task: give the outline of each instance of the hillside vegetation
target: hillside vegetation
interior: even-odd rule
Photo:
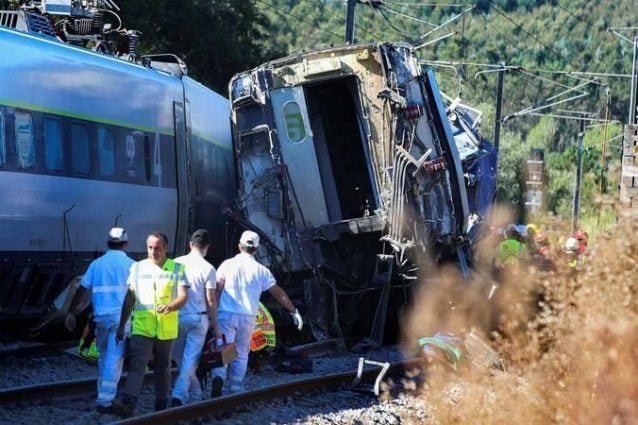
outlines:
[[[493,138],[496,80],[495,66],[502,62],[510,68],[505,77],[503,116],[512,115],[526,108],[543,105],[545,100],[569,88],[585,83],[581,91],[569,93],[555,100],[565,99],[582,92],[582,98],[537,111],[554,115],[573,116],[569,111],[585,111],[593,113],[600,122],[589,122],[585,133],[584,172],[582,200],[582,212],[586,220],[600,222],[615,221],[606,205],[617,193],[621,138],[613,138],[602,157],[603,141],[620,135],[628,114],[630,80],[625,77],[602,76],[594,74],[630,74],[633,45],[608,31],[608,27],[627,27],[632,25],[633,1],[610,2],[522,0],[467,1],[438,0],[408,1],[390,0],[377,7],[361,3],[356,6],[355,42],[406,41],[416,46],[454,32],[451,36],[417,50],[418,58],[435,67],[440,86],[449,96],[458,96],[485,112],[483,136]],[[571,214],[574,183],[579,122],[572,119],[545,117],[527,114],[510,118],[504,123],[501,134],[500,201],[519,207],[523,204],[524,176],[523,170],[530,148],[544,148],[546,153],[546,206],[550,212],[567,217]],[[344,43],[346,6],[344,1],[308,0],[256,0],[255,4],[273,26],[270,42],[289,53]],[[426,37],[421,37],[463,11],[464,15]],[[630,40],[634,34],[629,31],[617,31]],[[576,76],[565,74],[570,71],[590,73]],[[605,116],[613,121],[608,127],[603,124]],[[443,67],[433,61],[450,62]]]
[[[545,202],[550,213],[569,217],[572,207],[579,121],[563,117],[576,116],[573,111],[590,112],[597,121],[588,121],[585,136],[582,212],[586,221],[599,222],[615,221],[608,204],[614,200],[617,192],[622,126],[627,121],[633,44],[610,32],[609,28],[630,27],[634,18],[633,1],[591,2],[583,0],[388,0],[382,2],[365,0],[355,7],[355,42],[404,41],[416,46],[428,43],[417,50],[418,57],[435,68],[441,89],[451,97],[459,96],[485,113],[482,131],[485,138],[493,139],[497,64],[504,63],[506,68],[502,116],[508,116],[502,128],[499,200],[523,210],[524,165],[531,148],[545,148],[547,186]],[[286,54],[344,43],[346,2],[342,0],[241,0],[177,2],[173,0],[156,0],[151,8],[140,0],[121,0],[122,14],[127,26],[143,31],[143,48],[148,51],[170,51],[183,57],[189,65],[191,75],[222,93],[226,93],[228,81],[233,74]],[[554,102],[578,95],[582,97],[535,111],[539,115],[518,113],[527,108],[540,107],[556,95]],[[617,30],[625,39],[631,40],[636,34],[628,30]],[[560,93],[579,86],[565,94]]]

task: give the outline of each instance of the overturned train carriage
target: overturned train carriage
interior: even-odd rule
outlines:
[[[496,150],[477,134],[481,113],[450,98],[446,105],[431,70],[422,70],[409,45],[387,43],[339,47],[305,53],[270,62],[234,77],[230,84],[231,114],[238,181],[238,196],[235,220],[259,233],[263,240],[262,260],[271,267],[294,297],[302,301],[315,339],[342,336],[352,343],[362,338],[377,345],[384,340],[384,328],[394,322],[397,309],[409,299],[410,287],[421,278],[425,265],[443,261],[457,261],[465,273],[471,265],[471,245],[477,222],[486,214],[494,196]]]

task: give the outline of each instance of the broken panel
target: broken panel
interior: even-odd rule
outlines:
[[[305,304],[312,304],[311,327],[317,339],[333,334],[367,336],[373,340],[383,339],[383,329],[410,292],[405,289],[419,277],[416,257],[426,256],[433,262],[456,260],[465,270],[471,241],[468,235],[468,217],[485,214],[494,187],[477,190],[484,178],[492,187],[496,151],[478,135],[480,112],[452,100],[447,110],[432,71],[422,69],[407,44],[386,43],[345,46],[304,53],[276,60],[234,77],[230,86],[236,160],[239,171],[239,189],[236,215],[243,225],[259,232],[268,248],[259,254],[275,273],[285,274],[292,288],[303,291]]]

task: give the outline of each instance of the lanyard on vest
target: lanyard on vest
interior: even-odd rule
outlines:
[[[169,303],[173,300],[177,284],[184,269],[182,265],[175,263],[172,259],[167,259],[162,267],[162,271],[159,275],[159,279],[152,273],[143,274],[141,279],[139,275],[139,262],[136,266],[135,275],[135,290],[137,294],[137,299],[133,324],[132,334],[158,338],[162,340],[177,338],[177,311],[164,314],[160,314],[156,312],[157,305]],[[140,285],[140,280],[145,281],[145,285]],[[152,289],[150,284],[148,280],[152,280]]]

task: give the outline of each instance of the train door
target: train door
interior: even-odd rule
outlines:
[[[329,217],[326,196],[331,196],[334,192],[330,186],[327,191],[322,182],[316,150],[314,134],[310,127],[303,87],[287,87],[270,91],[283,161],[289,186],[294,202],[295,208],[299,211],[295,215],[298,228],[302,229],[318,227],[329,222]]]
[[[184,105],[179,102],[174,102],[174,126],[175,136],[177,175],[177,209],[174,253],[180,253],[185,249],[187,240],[189,209],[189,193],[188,189],[189,185],[188,179],[187,158],[186,127]]]
[[[331,222],[354,219],[371,215],[378,207],[378,196],[373,167],[374,162],[368,148],[367,139],[364,129],[364,118],[359,101],[357,82],[354,77],[327,80],[306,86],[305,91],[311,128],[315,135],[314,144]]]

